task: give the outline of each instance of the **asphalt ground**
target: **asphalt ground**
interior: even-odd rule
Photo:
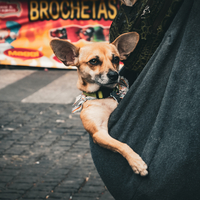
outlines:
[[[113,200],[113,198],[107,190],[96,170],[92,160],[89,145],[89,136],[83,127],[78,114],[71,114],[71,108],[76,96],[81,92],[76,89],[77,74],[75,70],[40,70],[36,68],[22,69],[10,69],[0,68],[0,200],[20,200],[24,199],[29,200],[55,199],[70,200]]]

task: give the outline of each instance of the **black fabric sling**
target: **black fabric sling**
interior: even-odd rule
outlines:
[[[109,121],[109,132],[111,136],[130,145],[144,160],[148,165],[149,174],[146,178],[135,175],[125,159],[121,155],[102,148],[91,141],[91,151],[94,162],[101,177],[109,190],[116,200],[199,200],[200,198],[200,134],[200,69],[200,11],[200,0],[185,0],[182,5],[166,33],[161,43],[140,74],[126,95],[117,108],[112,114]]]

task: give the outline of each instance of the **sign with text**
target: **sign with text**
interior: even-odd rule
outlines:
[[[51,68],[74,68],[72,67],[67,67],[56,58],[49,45],[51,40],[57,38],[67,40],[74,43],[78,43],[84,40],[89,42],[108,41],[109,39],[109,28],[117,13],[119,6],[119,0],[110,0],[106,1],[102,0],[75,0],[77,1],[69,0],[47,0],[15,1],[9,0],[11,1],[0,1],[0,64],[5,65],[18,65]]]

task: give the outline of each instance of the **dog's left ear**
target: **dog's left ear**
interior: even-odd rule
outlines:
[[[128,32],[130,33],[125,33],[116,38],[112,43],[112,44],[116,46],[119,52],[120,56],[120,60],[126,60],[129,55],[135,48],[136,47],[139,40],[139,34],[136,32]]]
[[[67,66],[71,65],[76,66],[78,64],[78,60],[79,48],[74,45],[71,43],[67,41],[56,39],[55,39],[50,42],[50,45],[53,51],[57,58],[61,61]]]

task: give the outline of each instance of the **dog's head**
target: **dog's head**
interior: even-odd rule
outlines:
[[[113,42],[109,44],[104,42],[88,43],[81,47],[79,47],[67,41],[61,40],[56,39],[51,41],[50,45],[56,56],[60,60],[67,66],[72,65],[77,66],[78,76],[78,81],[77,86],[80,90],[88,92],[94,92],[98,90],[102,86],[111,88],[115,87],[119,80],[119,76],[118,72],[119,68],[119,60],[125,60],[128,56],[135,48],[139,40],[139,34],[135,32],[131,32],[127,33],[121,35]]]

